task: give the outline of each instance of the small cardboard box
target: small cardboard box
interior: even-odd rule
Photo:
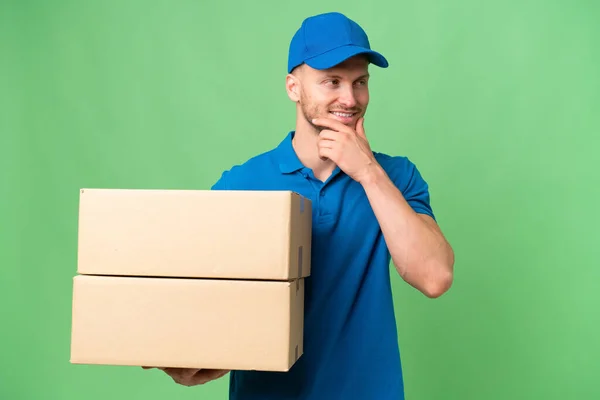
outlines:
[[[303,353],[304,279],[287,282],[237,280],[88,276],[76,276],[74,280],[72,322],[71,363],[88,364],[253,370],[287,371]]]
[[[310,200],[291,191],[235,191],[177,190],[96,189],[82,189],[80,194],[78,253],[78,274],[98,275],[143,276],[277,280],[290,280],[310,276],[310,268],[312,213]]]

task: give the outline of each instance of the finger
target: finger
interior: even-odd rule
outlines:
[[[320,138],[317,143],[318,147],[327,148],[334,148],[332,147],[336,144],[336,140],[323,138]]]
[[[364,117],[362,117],[357,121],[356,128],[356,132],[358,135],[359,136],[366,140],[366,136],[364,128]]]
[[[334,151],[332,148],[322,147],[320,147],[319,150],[319,157],[323,160],[331,159]]]
[[[201,370],[195,375],[194,380],[198,383],[203,384],[208,382],[219,378],[223,376],[229,372],[228,370]]]
[[[313,124],[327,128],[328,128],[335,131],[342,132],[348,132],[350,128],[339,121],[333,119],[327,118],[317,118],[312,120]]]
[[[162,370],[170,376],[175,379],[179,380],[183,380],[188,379],[193,376],[199,371],[201,371],[199,369],[179,368],[175,368],[169,367],[171,368],[159,368]]]
[[[331,158],[330,157],[330,156],[333,151],[335,142],[330,140],[323,140],[318,142],[318,155],[322,161],[326,161]]]
[[[336,131],[330,130],[325,129],[320,132],[319,137],[321,139],[333,141],[338,141],[342,140],[344,134],[340,132]]]
[[[186,386],[191,386],[195,372],[192,370],[176,369],[171,371],[167,374],[172,378],[172,380],[177,383]]]

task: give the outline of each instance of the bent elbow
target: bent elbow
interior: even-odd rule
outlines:
[[[429,279],[425,286],[424,294],[430,298],[438,298],[447,292],[452,286],[454,278],[453,274],[454,268],[454,254],[451,248],[450,249],[446,262],[442,262],[434,269],[440,272],[435,274],[435,276]]]
[[[431,279],[424,284],[423,292],[426,297],[434,299],[440,297],[444,294],[451,288],[453,281],[453,273],[450,271],[444,270],[445,272],[436,277]]]

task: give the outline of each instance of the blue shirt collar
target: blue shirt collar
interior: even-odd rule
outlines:
[[[305,176],[311,175],[314,179],[314,176],[311,170],[305,167],[299,159],[293,147],[292,142],[295,132],[296,131],[291,131],[281,143],[279,144],[274,153],[281,172],[285,174],[293,173],[300,170],[306,170]],[[328,182],[339,174],[343,173],[340,168],[336,166],[331,175],[325,183]]]
[[[277,146],[275,153],[279,167],[281,172],[286,174],[295,172],[304,168],[304,166],[299,159],[293,147],[292,142],[293,136],[294,138],[295,131],[291,131],[281,143]]]

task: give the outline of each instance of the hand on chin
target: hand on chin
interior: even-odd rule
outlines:
[[[318,153],[321,160],[328,159],[333,162],[343,171],[358,182],[362,181],[367,170],[377,163],[372,152],[364,130],[363,118],[360,118],[358,123],[354,127],[348,126],[335,119],[327,118],[313,119],[312,123],[323,128],[319,134],[318,144],[317,142]]]

